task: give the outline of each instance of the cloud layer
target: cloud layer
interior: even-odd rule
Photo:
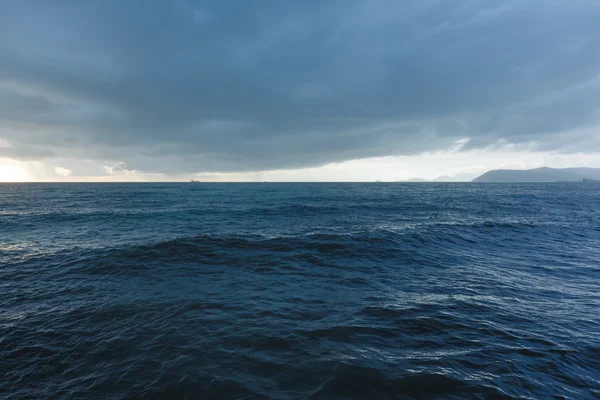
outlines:
[[[416,154],[450,148],[466,138],[465,150],[512,144],[534,150],[565,152],[600,152],[600,3],[595,0],[507,0],[502,2],[485,0],[327,1],[157,1],[50,1],[24,0],[0,3],[0,144],[0,157],[34,161],[52,157],[123,162],[132,170],[166,173],[258,170],[307,167],[338,161],[379,156]]]

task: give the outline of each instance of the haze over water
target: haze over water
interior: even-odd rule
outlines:
[[[0,184],[0,397],[15,399],[48,398],[372,398],[557,398],[586,399],[600,397],[600,195],[596,184]]]

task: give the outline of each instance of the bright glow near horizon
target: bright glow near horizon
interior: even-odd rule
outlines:
[[[191,179],[210,182],[226,182],[230,181],[249,182],[276,181],[303,182],[323,181],[327,182],[388,181],[399,181],[414,178],[432,179],[442,176],[458,176],[463,180],[469,180],[491,169],[527,169],[547,166],[556,168],[577,167],[600,167],[600,158],[595,154],[562,154],[505,150],[474,150],[465,152],[452,150],[444,152],[427,153],[413,156],[379,157],[347,161],[308,168],[222,173],[204,173],[173,175],[151,173],[127,169],[126,163],[110,161],[103,163],[75,160],[18,161],[9,159],[0,159],[0,182],[150,182],[187,181]]]
[[[0,164],[0,182],[18,182],[29,181],[33,180],[31,175],[26,172],[26,170],[18,166],[7,164]]]

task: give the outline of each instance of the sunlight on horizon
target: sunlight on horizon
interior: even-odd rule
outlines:
[[[471,150],[466,152],[458,151],[446,151],[409,156],[390,156],[359,159],[304,168],[237,172],[187,172],[161,173],[159,169],[155,171],[142,171],[131,168],[125,162],[103,161],[96,163],[74,160],[21,161],[8,158],[0,160],[0,182],[164,182],[198,180],[209,182],[313,182],[317,181],[338,182],[402,181],[413,178],[432,179],[442,176],[455,177],[459,180],[468,181],[490,170],[497,169],[530,169],[544,166],[558,168],[581,166],[599,168],[600,160],[595,154],[561,154],[530,152]]]
[[[0,164],[0,182],[19,182],[28,181],[29,179],[27,172],[24,169],[17,166],[9,165],[4,165]]]

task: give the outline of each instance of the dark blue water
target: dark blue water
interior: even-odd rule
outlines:
[[[0,184],[0,398],[271,398],[280,399],[387,398],[475,398],[479,399],[532,398],[600,399],[600,184],[192,184]]]

